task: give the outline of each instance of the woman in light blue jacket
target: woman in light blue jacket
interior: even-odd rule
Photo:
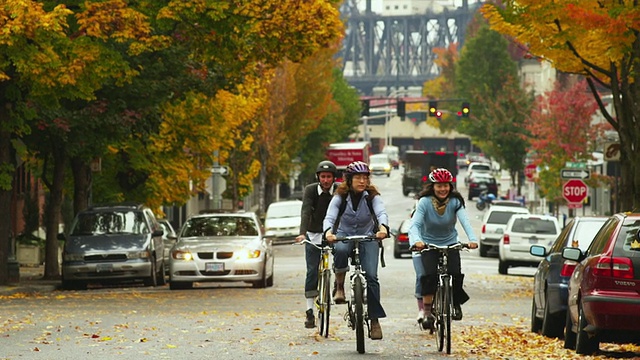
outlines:
[[[420,198],[412,219],[412,224],[409,230],[409,244],[419,250],[427,244],[443,246],[452,245],[458,242],[458,233],[455,227],[458,219],[469,239],[469,248],[475,249],[478,245],[467,215],[463,196],[453,188],[453,175],[446,169],[440,168],[432,171],[429,175],[430,182],[420,194]],[[437,269],[439,252],[433,251],[423,252],[421,257],[424,268],[424,274],[421,281],[421,287],[424,305],[426,328],[432,327],[434,319],[431,313],[431,306],[437,283]],[[453,298],[454,312],[452,318],[456,320],[462,320],[461,304],[465,303],[469,298],[463,288],[463,282],[464,276],[461,272],[460,251],[450,251],[448,259],[448,272],[453,275]]]
[[[346,181],[340,184],[328,207],[323,224],[327,241],[335,244],[334,263],[334,269],[336,276],[336,292],[334,298],[336,304],[345,303],[344,282],[346,273],[348,269],[348,257],[354,246],[354,242],[335,242],[337,237],[360,235],[376,236],[379,240],[388,237],[388,216],[378,190],[370,182],[370,171],[368,165],[363,162],[353,162],[347,166],[344,175]],[[371,329],[370,336],[372,340],[382,339],[382,331],[378,319],[387,316],[380,302],[380,288],[377,274],[378,268],[380,245],[377,241],[360,242],[360,257],[362,268],[366,275],[368,315],[371,320]],[[344,213],[339,214],[342,208]]]

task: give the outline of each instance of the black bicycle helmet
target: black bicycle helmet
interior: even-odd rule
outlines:
[[[319,175],[320,172],[330,172],[335,176],[333,177],[337,176],[337,169],[336,165],[332,162],[327,160],[319,162],[316,169],[316,175]]]

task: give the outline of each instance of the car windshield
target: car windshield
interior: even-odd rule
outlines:
[[[208,217],[198,217],[188,220],[183,226],[181,234],[182,237],[205,237],[228,236],[254,236],[258,235],[258,230],[255,223],[252,219],[245,217],[223,216],[210,216]]]
[[[521,233],[540,234],[556,234],[557,229],[554,222],[550,220],[529,218],[530,219],[515,219],[512,227],[512,231]]]
[[[95,212],[80,213],[77,218],[70,235],[90,235],[113,234],[144,234],[149,233],[149,229],[142,213],[138,211],[128,211],[125,210],[121,211]]]
[[[277,218],[282,218],[295,217],[300,216],[301,208],[301,203],[298,205],[288,205],[284,206],[280,205],[275,206],[273,205],[269,207],[266,217],[270,219]]]
[[[487,221],[487,223],[501,224],[506,224],[509,220],[514,214],[513,212],[499,211],[495,211],[490,214],[490,215]]]

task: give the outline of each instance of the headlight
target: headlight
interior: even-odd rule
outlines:
[[[65,253],[64,256],[64,261],[82,261],[84,260],[84,256],[83,254]]]
[[[127,258],[130,259],[146,259],[150,258],[150,252],[146,250],[145,251],[141,251],[131,252],[127,253]]]
[[[256,249],[252,250],[246,249],[242,249],[244,250],[236,251],[234,254],[236,259],[238,260],[259,258],[261,254],[261,251]]]
[[[176,260],[180,260],[189,261],[193,260],[193,257],[189,250],[173,250],[171,254],[172,258]]]
[[[391,170],[391,166],[389,165],[385,165],[384,169],[386,170],[384,171],[390,171]]]

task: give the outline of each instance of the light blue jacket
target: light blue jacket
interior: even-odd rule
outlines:
[[[431,244],[443,246],[455,244],[458,240],[458,233],[455,226],[458,219],[459,220],[470,242],[477,242],[476,238],[467,215],[465,208],[461,206],[459,199],[451,197],[443,215],[439,215],[432,204],[432,196],[429,196],[420,198],[415,212],[412,217],[412,223],[409,230],[409,241],[411,246],[420,241]],[[460,208],[456,211],[459,206]]]
[[[346,199],[347,203],[345,210],[341,217],[338,230],[334,232],[333,227],[336,221],[342,201],[342,197],[338,194],[334,195],[328,207],[323,223],[323,230],[332,229],[335,235],[343,236],[364,235],[373,235],[379,230],[374,228],[374,224],[366,199],[368,193],[365,189],[358,205],[357,211],[353,210],[351,194],[349,194]],[[381,196],[377,195],[372,199],[372,207],[379,224],[388,226],[388,217]]]

